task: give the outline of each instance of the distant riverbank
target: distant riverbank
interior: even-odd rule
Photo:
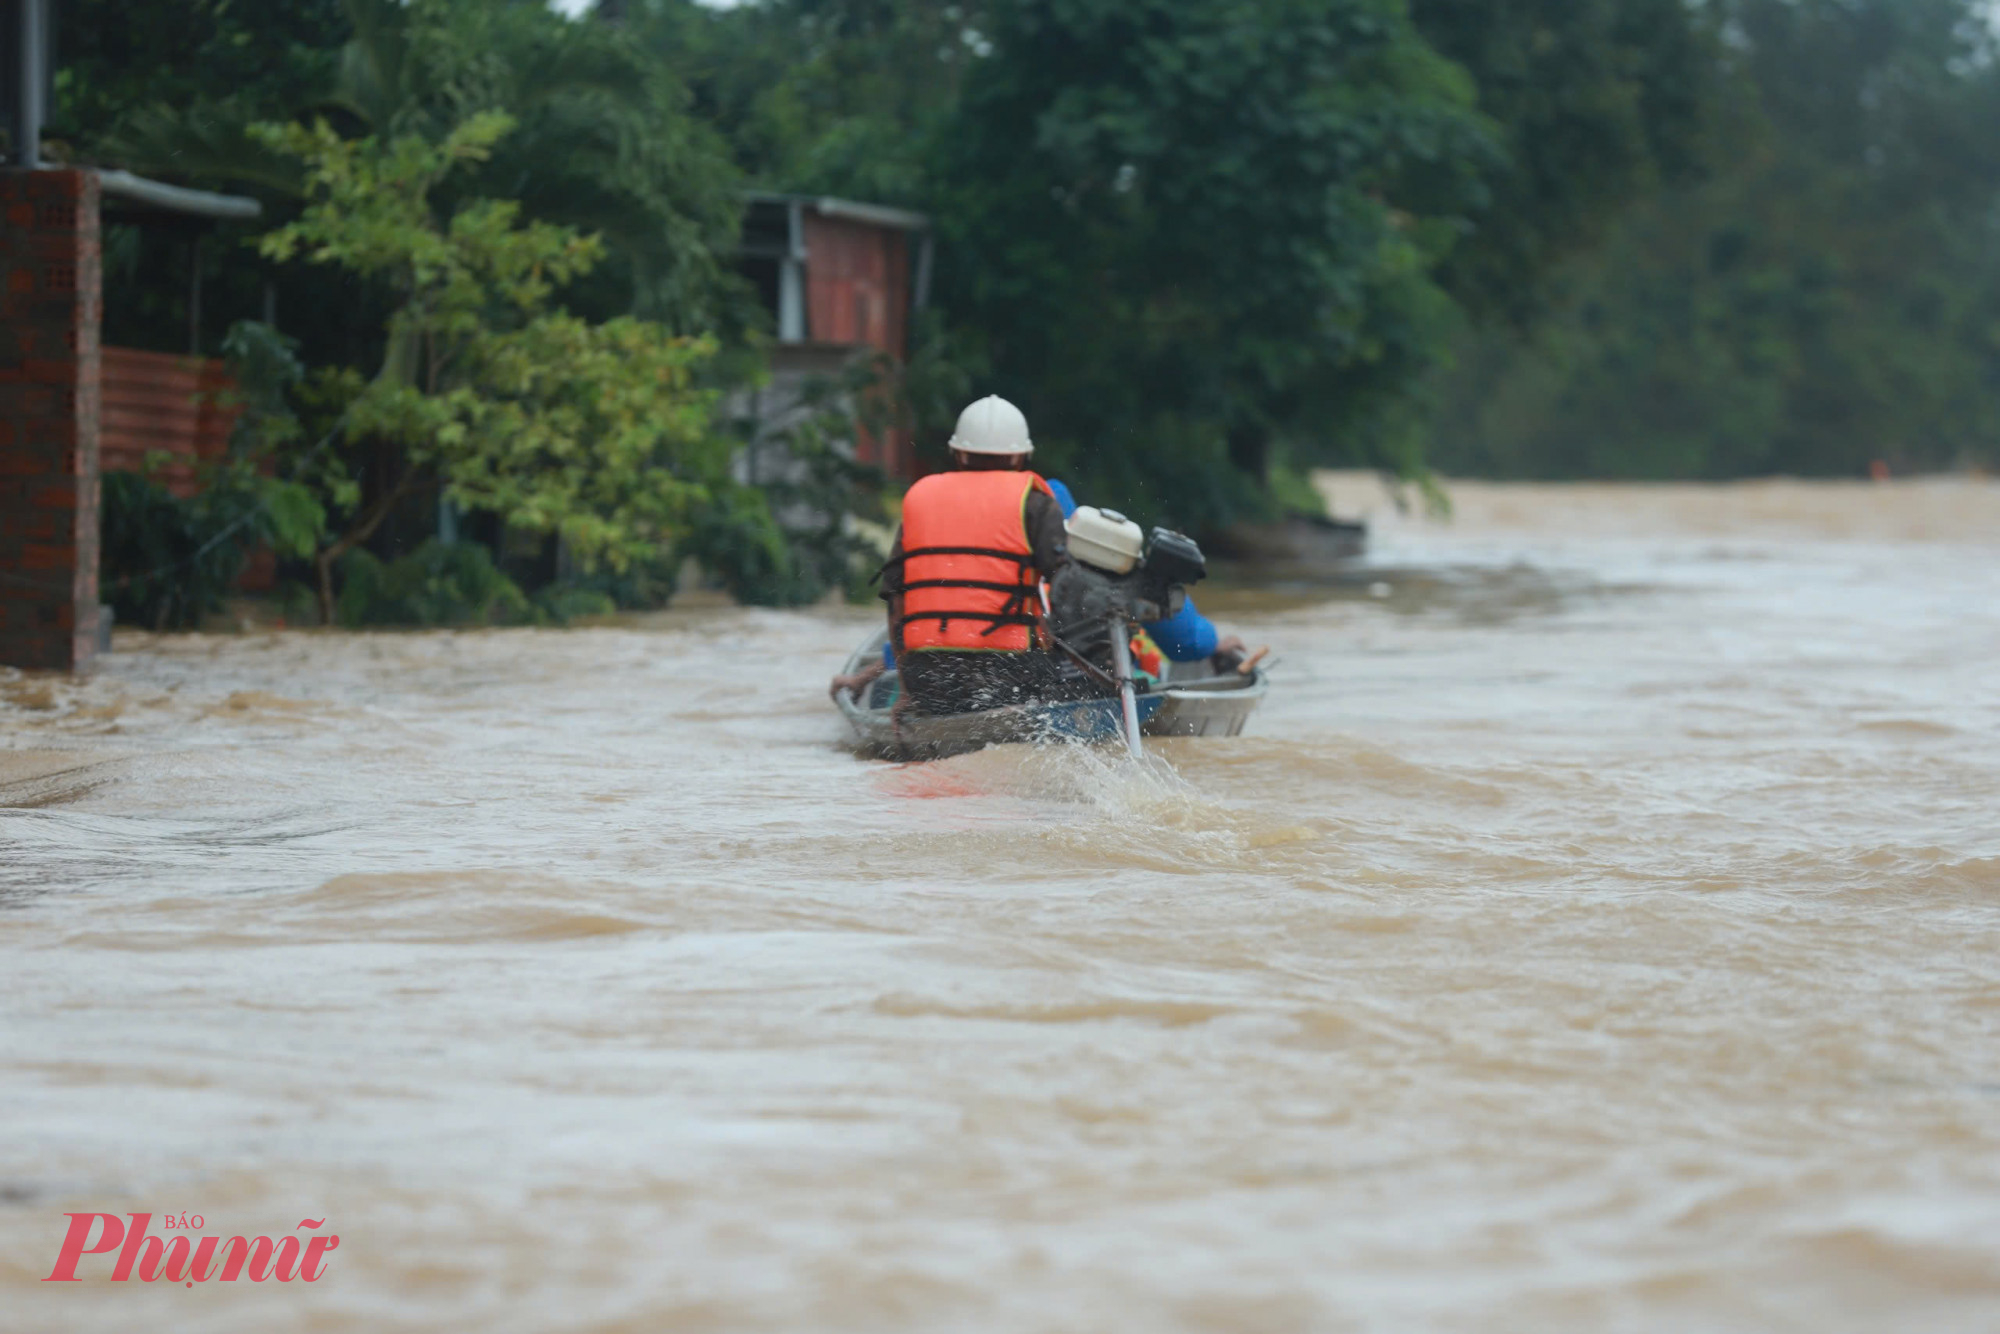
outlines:
[[[1933,475],[1884,481],[1778,478],[1717,482],[1537,482],[1439,479],[1452,504],[1448,519],[1425,515],[1420,496],[1406,487],[1401,497],[1374,472],[1325,470],[1313,477],[1337,518],[1368,521],[1375,536],[1395,529],[1446,530],[1468,535],[1484,532],[1531,532],[1617,538],[1692,536],[2000,543],[2000,478],[1968,474]]]

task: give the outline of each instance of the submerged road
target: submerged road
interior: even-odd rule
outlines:
[[[2000,1320],[2000,485],[1963,481],[1864,486],[1461,487],[1457,524],[1386,523],[1363,578],[1337,589],[1215,590],[1203,606],[1282,657],[1272,697],[1241,740],[1155,744],[1142,768],[1109,751],[1003,749],[926,766],[881,766],[847,753],[823,683],[871,620],[863,611],[671,613],[630,625],[561,631],[128,637],[87,683],[0,673],[0,1330],[907,1331],[1992,1331]],[[309,1218],[341,1238],[318,1282],[109,1283],[113,1255],[84,1256],[78,1283],[46,1283],[72,1211],[204,1215],[206,1235],[286,1236]]]

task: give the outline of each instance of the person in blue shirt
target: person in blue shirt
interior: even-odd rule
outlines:
[[[1243,642],[1235,637],[1222,638],[1213,623],[1200,613],[1191,594],[1185,598],[1182,609],[1171,617],[1144,625],[1144,629],[1165,656],[1173,662],[1193,662],[1223,654],[1240,657],[1244,650]],[[1046,479],[1067,520],[1074,514],[1077,504],[1070,489],[1059,479],[1052,477]]]

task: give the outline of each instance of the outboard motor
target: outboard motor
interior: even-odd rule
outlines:
[[[1185,603],[1185,588],[1206,577],[1205,559],[1197,543],[1184,535],[1157,526],[1145,540],[1138,525],[1117,512],[1085,506],[1077,510],[1067,524],[1070,561],[1056,574],[1050,589],[1052,621],[1057,636],[1101,669],[1111,666],[1109,625],[1115,616],[1122,622],[1155,622],[1176,614]]]
[[[1197,544],[1184,535],[1157,526],[1145,541],[1138,525],[1117,512],[1087,506],[1078,508],[1067,524],[1069,557],[1050,585],[1051,621],[1060,644],[1116,684],[1121,696],[1127,745],[1135,757],[1139,752],[1137,712],[1129,643],[1133,624],[1160,620],[1175,614],[1184,606],[1185,588],[1206,576],[1205,560]]]

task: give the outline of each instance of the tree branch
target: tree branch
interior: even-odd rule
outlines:
[[[405,470],[394,486],[366,508],[355,524],[330,546],[320,551],[315,558],[319,577],[318,599],[321,625],[331,625],[333,620],[332,567],[342,557],[372,536],[391,513],[395,505],[412,491],[424,474],[423,468],[414,466]]]

